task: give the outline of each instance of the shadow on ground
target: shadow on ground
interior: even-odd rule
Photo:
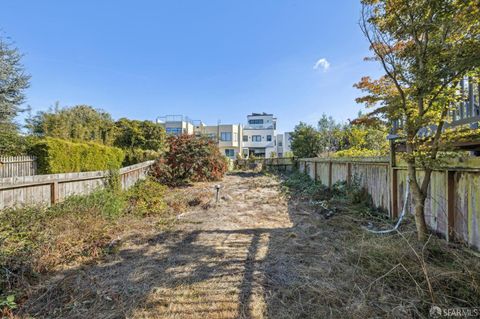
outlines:
[[[343,249],[340,242],[333,240],[328,245],[318,243],[329,242],[329,236],[348,235],[348,229],[335,229],[326,233],[316,226],[326,222],[321,217],[304,212],[296,202],[287,202],[273,178],[254,173],[241,173],[225,177],[233,181],[225,187],[231,190],[232,199],[209,212],[195,212],[196,221],[171,231],[154,234],[139,234],[121,240],[126,244],[99,264],[86,265],[56,273],[33,292],[31,297],[21,310],[21,315],[39,318],[260,318],[305,318],[346,317],[339,311],[344,305],[344,300],[336,296],[335,273],[349,270],[335,265],[336,251]],[[344,283],[345,289],[354,291],[354,287]]]

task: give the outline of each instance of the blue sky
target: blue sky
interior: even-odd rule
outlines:
[[[300,120],[314,125],[323,112],[341,121],[354,117],[361,107],[353,101],[360,93],[351,86],[364,75],[378,75],[380,70],[376,64],[362,61],[368,53],[368,45],[358,26],[360,8],[359,0],[330,1],[324,0],[289,1],[285,0],[149,0],[125,1],[3,0],[0,15],[0,28],[4,36],[10,37],[25,55],[23,62],[32,78],[27,101],[34,111],[46,110],[57,101],[62,105],[86,104],[107,110],[116,118],[154,119],[158,116],[168,114],[184,114],[207,123],[243,123],[250,112],[271,112],[277,115],[280,131],[290,131]]]

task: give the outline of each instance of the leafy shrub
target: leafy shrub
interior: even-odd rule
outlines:
[[[122,186],[120,172],[118,169],[109,169],[107,173],[106,178],[104,183],[107,190],[109,190],[114,193],[118,193],[122,190]]]
[[[87,143],[77,143],[55,138],[51,138],[47,137],[33,145],[30,153],[36,156],[38,165],[39,172],[44,174],[92,171],[120,168],[124,159],[124,153],[121,149],[102,145],[91,142]]]
[[[65,201],[51,207],[30,207],[4,210],[0,212],[0,299],[26,287],[37,278],[36,273],[50,271],[61,265],[65,265],[77,260],[87,261],[102,255],[104,247],[112,240],[111,236],[112,220],[122,215],[125,205],[125,198],[107,190],[101,190],[86,196],[72,196]]]
[[[29,119],[28,124],[34,135],[42,138],[47,137],[57,138],[69,140],[94,142],[107,145],[111,145],[115,135],[115,127],[111,115],[103,110],[86,105],[78,105],[71,107],[60,107],[59,103],[56,103],[55,107],[45,112],[38,112],[33,118]]]
[[[337,204],[341,202],[351,205],[356,205],[357,208],[366,209],[370,212],[374,210],[373,203],[371,197],[365,189],[360,186],[358,179],[354,175],[350,185],[345,181],[340,181],[332,185],[332,187],[325,186],[318,181],[311,179],[309,175],[297,171],[294,172],[287,175],[282,184],[284,188],[288,193],[292,194],[301,199],[312,202],[326,201]]]
[[[283,156],[285,158],[289,158],[294,157],[294,155],[292,151],[288,151],[284,153]]]
[[[315,200],[322,200],[331,197],[327,186],[322,185],[319,181],[315,181],[306,174],[295,171],[286,178],[283,182],[283,186],[290,192],[294,194],[303,198]]]
[[[4,298],[0,298],[0,309],[4,307],[6,307],[9,309],[16,309],[17,307],[17,305],[15,301],[15,295],[9,295]]]
[[[160,152],[155,151],[151,150],[146,150],[135,148],[137,149],[132,149],[124,150],[125,154],[125,158],[123,162],[123,166],[127,166],[132,165],[143,162],[156,159],[160,157]]]
[[[128,120],[130,119],[122,118],[115,123],[116,131],[116,135],[114,145],[123,149],[141,149],[146,150],[161,151],[164,149],[165,141],[165,129],[160,124],[150,121]]]
[[[191,135],[181,135],[179,136],[170,136],[168,139],[168,150],[155,163],[152,168],[152,174],[160,183],[172,186],[184,185],[190,182],[220,180],[224,175],[228,168],[226,159],[220,152],[217,145],[210,139],[206,137],[198,137]]]
[[[137,215],[144,216],[159,214],[161,214],[166,211],[167,205],[164,198],[167,187],[150,178],[139,182],[127,192],[128,199],[130,206],[129,211]]]
[[[130,220],[137,218],[165,212],[169,209],[165,197],[166,187],[151,179],[147,179],[138,183],[128,191],[113,190],[109,188],[96,191],[86,196],[73,196],[58,204],[48,207],[30,207],[0,210],[0,315],[2,307],[10,307],[15,305],[10,296],[19,294],[38,278],[37,273],[52,271],[61,266],[70,264],[74,262],[87,262],[100,257],[108,252],[107,248],[115,237],[117,231]],[[183,200],[187,201],[189,197],[185,196]]]
[[[348,148],[350,149],[346,149],[338,151],[332,154],[333,157],[374,157],[383,156],[387,155],[387,151],[385,150],[372,149],[356,148]]]

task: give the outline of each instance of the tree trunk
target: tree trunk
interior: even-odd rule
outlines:
[[[426,241],[427,237],[428,231],[425,219],[424,209],[426,198],[426,191],[422,191],[417,180],[415,162],[413,161],[407,161],[408,169],[408,173],[410,186],[414,207],[414,211],[415,221],[417,232],[417,236],[419,241]],[[430,179],[431,171],[426,171],[424,178]]]
[[[418,240],[423,242],[427,240],[427,237],[428,231],[425,219],[424,209],[426,197],[421,193],[412,192],[414,203],[415,225],[416,223],[417,234]]]

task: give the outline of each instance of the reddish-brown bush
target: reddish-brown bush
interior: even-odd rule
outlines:
[[[168,137],[167,144],[168,150],[154,164],[152,170],[152,175],[160,182],[172,186],[184,185],[191,182],[220,180],[226,172],[228,167],[226,158],[220,152],[217,145],[213,141],[206,137],[198,137],[191,135],[182,135],[178,136],[172,136]]]

